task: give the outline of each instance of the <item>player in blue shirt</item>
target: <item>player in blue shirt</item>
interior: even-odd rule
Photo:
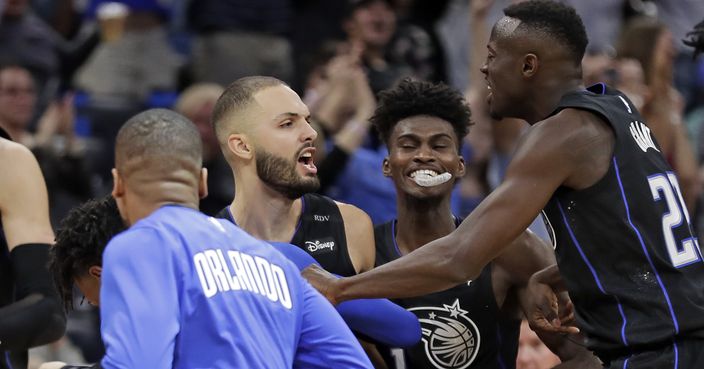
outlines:
[[[232,224],[206,216],[197,211],[198,199],[206,194],[206,174],[201,165],[201,143],[195,126],[182,116],[168,110],[154,109],[131,118],[120,131],[117,136],[113,194],[123,219],[132,227],[111,240],[104,253],[100,296],[103,339],[106,345],[106,354],[101,363],[102,368],[263,368],[324,367],[365,368],[371,367],[360,346],[334,309],[301,278],[296,267],[267,244],[253,238]]]

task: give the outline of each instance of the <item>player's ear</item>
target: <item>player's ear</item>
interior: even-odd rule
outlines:
[[[232,134],[228,136],[227,143],[228,149],[231,153],[237,157],[244,159],[251,159],[253,156],[252,144],[249,142],[249,138],[244,134]]]
[[[529,53],[524,56],[523,60],[522,73],[524,77],[530,77],[534,76],[537,72],[539,67],[539,61],[537,55],[532,53]]]
[[[124,196],[124,183],[117,169],[113,168],[111,172],[113,179],[113,184],[112,195],[116,200],[121,197]]]
[[[97,265],[94,265],[90,267],[88,271],[89,275],[99,280],[101,279],[102,269],[102,267]]]
[[[390,168],[388,156],[383,159],[382,168],[383,175],[387,177],[391,177],[391,170]]]
[[[465,174],[465,170],[466,170],[464,158],[460,155],[459,158],[458,169],[454,176],[454,177],[458,179],[463,177]]]
[[[200,176],[199,181],[199,185],[198,190],[199,198],[202,199],[206,198],[208,194],[208,187],[207,183],[208,173],[207,168],[201,168]]]

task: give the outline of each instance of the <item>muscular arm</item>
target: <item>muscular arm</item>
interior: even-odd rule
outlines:
[[[486,264],[500,254],[516,238],[523,232],[544,206],[557,188],[562,185],[578,188],[585,188],[593,184],[605,174],[608,169],[613,143],[613,134],[607,126],[589,113],[567,110],[551,118],[535,124],[518,145],[516,153],[508,169],[505,180],[453,233],[430,243],[404,257],[359,275],[334,281],[327,279],[322,283],[315,272],[305,274],[334,302],[355,298],[385,297],[392,298],[420,295],[448,288],[464,281],[475,278]]]
[[[13,267],[13,274],[16,301],[0,309],[0,349],[22,350],[54,341],[63,335],[66,321],[57,295],[53,287],[47,267],[49,244],[53,243],[53,232],[49,221],[47,191],[38,164],[27,148],[0,138],[0,209],[0,213]]]
[[[0,144],[0,203],[0,214],[5,235],[10,251],[21,244],[36,243],[50,244],[54,242],[54,237],[49,218],[49,211],[47,189],[37,161],[28,149],[18,144],[3,140]]]
[[[375,249],[372,223],[368,215],[363,211],[352,205],[341,203],[337,203],[339,209],[343,218],[348,249],[351,260],[356,272],[359,273],[370,270],[374,267],[375,259]]]

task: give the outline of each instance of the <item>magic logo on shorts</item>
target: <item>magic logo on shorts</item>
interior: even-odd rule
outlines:
[[[305,247],[306,251],[312,255],[316,255],[329,253],[335,251],[335,247],[336,245],[334,239],[330,237],[318,240],[305,241]]]
[[[457,298],[452,305],[443,304],[444,307],[426,306],[407,309],[418,317],[422,330],[422,339],[427,359],[436,369],[463,369],[472,364],[476,357],[480,347],[480,335],[477,326],[467,315],[468,311],[462,309],[459,304],[459,300]]]

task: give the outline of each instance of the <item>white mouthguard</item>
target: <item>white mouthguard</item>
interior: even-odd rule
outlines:
[[[443,173],[436,176],[431,176],[427,174],[420,174],[416,175],[413,179],[419,186],[426,187],[430,187],[439,185],[447,182],[453,177],[448,171]]]

